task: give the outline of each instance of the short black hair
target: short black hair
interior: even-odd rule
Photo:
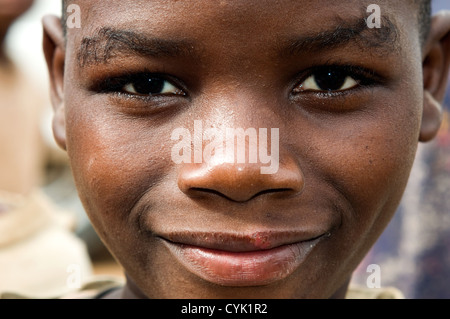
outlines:
[[[418,21],[420,28],[419,33],[420,31],[420,35],[421,43],[424,44],[427,38],[430,31],[431,23],[432,8],[431,4],[432,0],[414,0],[418,8]]]
[[[418,19],[418,23],[420,28],[419,32],[421,43],[424,44],[430,30],[431,20],[431,0],[413,0],[417,6],[418,16],[417,14]],[[66,36],[67,5],[68,7],[70,0],[62,0],[62,17],[61,21],[63,26],[64,34]]]

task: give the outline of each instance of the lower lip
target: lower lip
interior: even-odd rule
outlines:
[[[300,265],[318,242],[320,238],[317,239],[281,246],[271,249],[246,252],[232,252],[166,242],[171,251],[181,264],[191,272],[209,282],[225,286],[251,286],[266,285],[284,279],[293,273]]]

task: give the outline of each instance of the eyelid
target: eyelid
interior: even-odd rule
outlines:
[[[311,68],[303,73],[302,80],[297,82],[293,90],[293,94],[310,93],[326,93],[329,95],[338,94],[355,89],[359,87],[365,87],[374,85],[383,81],[376,73],[363,67],[348,65],[331,64]],[[307,81],[313,81],[314,75],[326,69],[333,69],[338,70],[347,74],[346,81],[349,77],[355,81],[355,85],[347,84],[348,88],[337,90],[323,90],[319,88],[317,90],[311,89],[303,89],[303,84]]]
[[[296,90],[297,91],[303,92],[307,91],[324,92],[329,92],[319,88],[314,78],[314,75],[311,75],[297,87],[300,89]],[[359,85],[359,81],[351,76],[348,75],[345,79],[344,81],[343,88],[342,88],[338,90],[329,90],[329,91],[334,92],[338,92],[348,90],[358,86]],[[309,88],[304,87],[309,86]],[[313,87],[315,86],[316,88]]]
[[[111,76],[99,81],[92,89],[100,93],[114,93],[131,96],[139,98],[152,98],[152,97],[169,95],[172,96],[187,96],[186,90],[182,84],[175,78],[169,75],[158,73],[147,72],[143,72],[127,73],[120,75]],[[124,89],[127,85],[130,90],[132,85],[144,77],[151,78],[159,78],[164,81],[165,81],[164,90],[169,90],[168,86],[174,88],[179,92],[176,94],[163,94],[145,95],[137,93],[127,92]]]
[[[162,89],[162,92],[157,94],[141,94],[137,92],[134,86],[134,83],[131,81],[123,86],[121,90],[123,93],[136,95],[141,96],[145,96],[166,95],[185,95],[183,91],[182,90],[178,88],[168,80],[166,79],[160,79],[164,81],[164,85]],[[169,92],[171,91],[175,92],[173,93]]]

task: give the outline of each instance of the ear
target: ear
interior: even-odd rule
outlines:
[[[50,95],[54,113],[52,125],[55,139],[59,147],[66,150],[65,116],[64,97],[64,76],[65,54],[65,43],[61,21],[57,16],[44,16],[42,20],[44,33],[43,36],[43,49],[49,75],[50,83]]]
[[[424,49],[423,71],[424,77],[424,105],[421,129],[419,140],[425,142],[432,140],[436,135],[439,130],[442,120],[442,103],[444,99],[447,87],[450,64],[450,11],[443,11],[432,17],[431,29],[425,44]]]

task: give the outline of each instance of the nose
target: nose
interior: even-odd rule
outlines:
[[[304,188],[304,177],[297,157],[291,148],[292,142],[287,131],[285,118],[274,113],[273,108],[279,104],[278,99],[269,94],[245,86],[237,88],[226,84],[227,93],[225,96],[222,91],[210,95],[209,99],[201,104],[204,117],[209,118],[205,123],[202,119],[194,121],[193,135],[187,132],[183,135],[189,137],[182,147],[183,158],[176,161],[178,165],[177,170],[178,186],[181,191],[190,197],[214,198],[221,197],[230,201],[242,203],[261,197],[275,197],[280,198],[301,193]],[[175,155],[180,154],[177,147]]]
[[[213,195],[222,197],[235,202],[246,202],[259,196],[267,196],[273,194],[284,196],[292,195],[302,192],[304,185],[304,178],[299,166],[292,161],[281,163],[278,171],[273,174],[261,174],[261,166],[257,164],[240,164],[222,163],[213,165],[203,164],[186,164],[181,167],[178,177],[178,185],[179,189],[190,197]]]

